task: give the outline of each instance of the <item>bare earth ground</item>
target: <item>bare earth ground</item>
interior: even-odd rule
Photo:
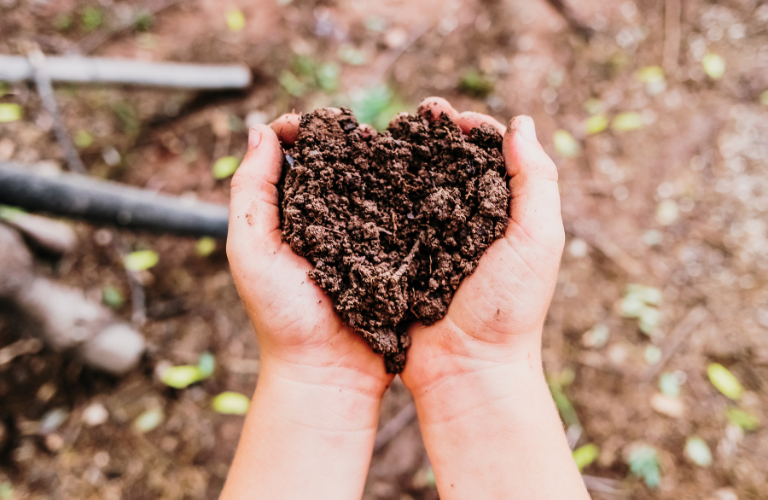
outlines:
[[[768,491],[768,247],[765,218],[768,207],[768,109],[758,97],[768,86],[768,7],[756,0],[684,1],[679,30],[664,21],[665,8],[676,1],[571,1],[576,17],[595,32],[586,43],[543,0],[389,2],[296,0],[292,2],[191,0],[159,12],[147,32],[130,31],[108,38],[93,55],[196,62],[243,62],[254,70],[255,84],[248,92],[207,94],[112,87],[59,85],[56,96],[70,132],[88,131],[95,140],[80,151],[91,175],[224,204],[228,198],[228,181],[215,181],[210,172],[215,158],[245,153],[247,120],[270,120],[284,112],[358,101],[367,89],[386,82],[394,94],[382,106],[413,111],[422,97],[442,94],[459,108],[486,112],[505,120],[521,112],[533,115],[542,142],[558,163],[568,241],[545,334],[545,367],[554,380],[574,379],[564,390],[584,428],[577,444],[596,443],[602,452],[583,473],[614,480],[594,498],[765,499]],[[151,318],[142,330],[151,345],[140,369],[118,380],[89,370],[75,360],[46,350],[0,366],[0,498],[212,498],[221,490],[243,420],[211,411],[210,398],[225,389],[251,394],[258,376],[258,348],[228,271],[223,241],[210,257],[199,257],[192,239],[123,232],[74,223],[80,242],[78,253],[59,262],[39,259],[38,270],[100,298],[103,287],[116,286],[128,297],[129,287],[113,242],[158,251],[161,262],[144,276]],[[37,1],[1,0],[0,5],[0,54],[24,54],[34,42],[48,54],[64,53],[88,36],[80,20],[87,6],[98,8],[105,18],[96,32],[107,31],[138,6],[128,2]],[[437,499],[415,420],[373,456],[365,499]],[[0,160],[65,162],[33,86],[15,85],[1,101],[23,104],[24,120],[0,125]],[[708,316],[679,344],[663,370],[683,381],[676,410],[663,413],[649,402],[659,391],[659,377],[643,378],[656,344],[666,353],[682,321],[696,305],[705,307]],[[636,320],[622,318],[618,303],[630,282],[661,288],[661,323],[653,338],[639,332]],[[162,385],[155,372],[158,365],[194,363],[206,349],[216,356],[215,376],[191,389],[175,390]],[[662,474],[661,487],[652,491],[630,472],[625,457],[638,442],[656,447]],[[585,134],[589,98],[609,119],[628,110],[640,112],[640,129]],[[301,60],[340,65],[338,85],[292,87],[285,70],[300,75]],[[711,361],[724,364],[747,389],[739,403],[730,402],[708,382],[706,368]],[[687,437],[702,437],[715,457],[709,469],[696,466],[683,453]],[[381,426],[410,402],[407,391],[396,381],[383,402]],[[763,426],[749,433],[728,423],[727,407],[747,409],[762,420]],[[160,407],[166,415],[161,425],[145,435],[134,431],[131,422],[144,410]],[[667,85],[650,91],[636,76],[639,68],[664,64]],[[558,128],[575,136],[581,151],[569,157],[556,151],[552,138]],[[723,56],[725,76],[715,81],[703,72],[701,60],[708,51]],[[96,402],[109,410],[108,422],[92,428],[83,423],[83,409]],[[598,323],[610,331],[606,346],[586,348],[581,337]],[[39,434],[39,422],[57,408],[66,411],[66,420],[47,436]],[[228,31],[224,12],[236,5],[245,15],[244,31]],[[0,318],[0,348],[15,341],[12,325]],[[123,155],[120,165],[109,167],[101,154],[111,146]],[[118,313],[128,321],[132,310],[129,301]],[[467,84],[467,75],[474,71],[482,83]]]

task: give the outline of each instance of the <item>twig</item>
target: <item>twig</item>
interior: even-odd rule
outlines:
[[[616,480],[587,475],[582,474],[582,478],[587,489],[593,491],[614,495],[622,493],[620,486],[622,484]]]
[[[546,0],[564,19],[572,30],[582,37],[585,41],[589,41],[594,34],[593,30],[577,19],[569,5],[567,5],[566,0]]]
[[[636,277],[642,275],[644,271],[643,266],[609,238],[600,233],[593,235],[588,234],[582,231],[578,231],[573,225],[565,222],[565,231],[584,240],[611,260],[621,269],[631,277]]]
[[[21,339],[1,349],[0,350],[0,367],[1,367],[10,362],[17,357],[28,354],[34,354],[40,351],[43,346],[42,342],[39,339],[33,338]]]
[[[374,445],[374,453],[381,449],[399,433],[407,425],[415,418],[417,413],[414,402],[410,402],[402,409],[389,421],[385,424],[377,434]]]
[[[655,377],[677,351],[688,337],[704,320],[708,314],[706,308],[702,306],[698,306],[691,310],[666,339],[661,348],[662,355],[660,360],[646,369],[641,378],[643,382],[649,381]]]
[[[409,253],[403,261],[401,265],[392,277],[393,281],[397,282],[407,270],[408,267],[411,263],[415,255],[418,251],[420,245],[420,241],[423,233],[421,233],[416,241],[414,245]]]
[[[135,14],[127,21],[111,30],[99,31],[90,34],[86,36],[66,51],[69,53],[77,53],[86,55],[91,53],[113,38],[134,27],[140,16]],[[154,16],[162,11],[174,6],[183,2],[185,0],[166,0],[151,8],[139,13],[142,15]]]
[[[86,170],[73,143],[68,135],[62,119],[58,112],[51,81],[50,76],[47,70],[45,57],[39,49],[35,49],[29,52],[29,61],[33,69],[35,83],[43,105],[52,118],[54,129],[58,142],[62,148],[68,163],[72,171],[81,174],[85,174]]]
[[[672,75],[677,73],[679,56],[681,32],[680,26],[681,18],[681,0],[665,0],[665,18],[664,23],[665,27],[664,38],[664,44],[662,64],[664,69],[668,74]]]

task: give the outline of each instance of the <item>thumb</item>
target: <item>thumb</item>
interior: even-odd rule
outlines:
[[[510,214],[511,220],[506,236],[515,239],[526,238],[545,248],[561,251],[564,244],[564,233],[561,212],[557,169],[554,163],[537,140],[534,122],[529,116],[521,115],[512,119],[504,136],[502,150],[510,180],[511,201]]]
[[[279,199],[277,185],[280,179],[284,155],[280,143],[274,131],[268,125],[257,125],[249,130],[248,150],[240,166],[232,178],[231,189],[228,249],[235,252],[231,257],[237,258],[241,251],[250,256],[255,252],[273,252],[281,243],[279,208]]]

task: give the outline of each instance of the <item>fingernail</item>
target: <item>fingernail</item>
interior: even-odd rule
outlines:
[[[260,143],[262,138],[262,134],[261,130],[257,127],[252,127],[249,129],[248,144],[248,149],[250,150],[258,147]]]
[[[535,125],[531,117],[524,115],[516,117],[514,126],[518,132],[526,139],[533,142],[537,142],[537,137],[536,132]]]

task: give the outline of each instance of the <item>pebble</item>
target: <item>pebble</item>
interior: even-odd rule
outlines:
[[[82,347],[81,354],[84,360],[89,364],[94,367],[116,375],[122,375],[137,365],[145,349],[145,341],[141,334],[126,324],[116,324],[108,327],[95,337],[87,341]]]
[[[109,411],[100,403],[93,403],[85,408],[82,413],[82,421],[90,427],[93,427],[104,424],[109,418]]]

